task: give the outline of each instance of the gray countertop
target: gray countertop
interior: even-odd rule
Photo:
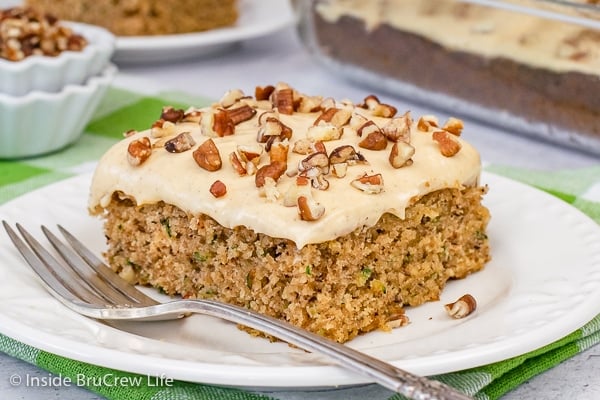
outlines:
[[[271,84],[281,81],[288,83],[305,93],[320,94],[326,93],[337,98],[361,99],[373,91],[368,88],[358,86],[316,66],[300,44],[293,29],[287,29],[265,38],[250,40],[226,52],[201,59],[169,64],[136,66],[120,66],[123,79],[138,78],[152,81],[173,89],[214,98],[219,98],[227,88],[240,88],[251,94],[255,85]],[[600,165],[600,157],[595,157],[481,125],[473,121],[467,121],[468,128],[463,136],[479,149],[485,162],[543,170],[552,170]],[[537,398],[544,399],[600,399],[600,347],[596,346],[531,380],[505,396],[506,400]],[[47,376],[48,373],[19,360],[0,353],[0,391],[2,398],[35,400],[44,399],[83,400],[102,399],[96,395],[75,386],[46,388],[40,387],[11,386],[10,377],[14,375],[24,376]],[[361,387],[314,392],[276,392],[269,395],[285,400],[308,399],[387,399],[392,393],[373,384]],[[433,113],[444,114],[382,93],[381,100],[412,110],[417,114]]]

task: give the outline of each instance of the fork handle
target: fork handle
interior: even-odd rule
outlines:
[[[418,376],[395,367],[390,364],[346,346],[294,326],[284,321],[260,314],[248,309],[224,303],[208,300],[180,300],[162,304],[154,307],[165,308],[171,308],[174,313],[197,313],[216,317],[253,328],[308,351],[322,354],[329,357],[341,366],[368,378],[384,387],[401,394],[411,399],[428,400],[467,400],[472,398],[449,386],[437,381]]]

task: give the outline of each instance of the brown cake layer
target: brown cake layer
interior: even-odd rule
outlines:
[[[559,130],[572,131],[600,139],[600,126],[597,122],[600,117],[600,76],[576,72],[560,72],[528,66],[507,58],[487,58],[474,53],[450,50],[422,36],[382,24],[369,31],[365,29],[364,22],[344,15],[335,23],[326,22],[316,12],[314,18],[316,39],[321,53],[343,63],[348,63],[435,92],[439,92],[490,108],[505,111],[528,121],[555,125]]]
[[[129,281],[154,286],[171,295],[179,294],[187,298],[211,298],[235,304],[276,317],[342,343],[362,333],[378,329],[387,329],[407,323],[403,306],[415,306],[438,298],[448,279],[462,278],[482,268],[490,257],[486,228],[490,213],[481,203],[484,188],[443,189],[426,195],[407,208],[405,220],[386,213],[373,228],[360,228],[349,234],[323,243],[306,245],[299,250],[291,240],[274,238],[243,227],[232,229],[225,228],[209,217],[188,215],[176,207],[163,203],[136,206],[134,202],[116,194],[105,212],[105,230],[109,248],[106,255],[111,266]]]
[[[76,21],[102,26],[117,35],[129,36],[134,35],[152,35],[173,34],[202,31],[208,30],[233,24],[237,18],[237,0],[172,0],[168,1],[156,0],[114,0],[110,1],[98,0],[26,0],[26,4],[62,19]]]

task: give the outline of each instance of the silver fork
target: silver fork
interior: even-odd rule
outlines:
[[[380,385],[412,399],[427,400],[466,400],[471,398],[445,384],[409,373],[380,360],[277,319],[269,317],[241,307],[210,300],[177,300],[160,303],[149,297],[122,279],[71,234],[58,224],[58,228],[66,240],[66,244],[44,226],[40,228],[61,257],[63,262],[58,260],[17,222],[17,228],[24,240],[13,230],[7,222],[3,220],[3,225],[14,245],[43,282],[52,295],[73,311],[91,318],[103,320],[130,320],[143,321],[181,318],[192,313],[208,315],[253,328],[308,351],[322,354],[330,358],[342,367],[366,377]]]

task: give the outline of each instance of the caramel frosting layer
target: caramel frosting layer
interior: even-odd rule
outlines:
[[[445,129],[436,127],[432,117],[411,118],[409,114],[389,116],[390,106],[380,104],[373,96],[361,106],[293,93],[293,112],[281,100],[275,101],[282,85],[266,100],[243,97],[201,109],[175,112],[174,123],[159,121],[153,129],[132,133],[114,146],[101,158],[93,177],[89,200],[90,213],[99,214],[112,202],[114,192],[135,199],[138,205],[163,202],[177,206],[191,215],[206,214],[228,229],[243,226],[270,236],[292,240],[300,248],[310,243],[319,243],[345,235],[361,227],[373,226],[385,212],[403,218],[406,208],[423,195],[443,188],[460,188],[478,184],[481,168],[479,153],[457,135],[462,127],[461,121],[452,120]],[[273,160],[281,157],[281,148],[288,159],[282,162],[287,173],[265,179],[265,166],[276,164]],[[223,163],[219,169],[211,171],[199,165],[211,164],[209,140],[216,148]],[[291,137],[272,135],[276,138],[261,144],[279,123],[291,129]],[[347,144],[355,150],[353,158],[344,163],[337,157]],[[231,121],[221,118],[243,108],[246,119],[256,110],[254,115],[242,122],[236,117]],[[344,110],[345,114],[328,121],[323,115],[331,108]],[[244,157],[253,158],[251,149],[262,149],[261,157],[245,162]],[[393,167],[390,158],[391,149],[401,149]],[[328,165],[310,166],[319,158],[328,160]],[[317,104],[307,112],[301,112],[303,105],[311,102]],[[239,162],[238,169],[230,162],[233,153]],[[235,129],[222,137],[224,126]],[[239,164],[249,172],[240,176]],[[262,180],[267,183],[259,188],[256,183]],[[332,139],[331,132],[342,136]],[[172,118],[168,111],[162,116]],[[383,133],[388,137],[379,141]],[[218,180],[224,185],[213,185]]]
[[[452,50],[468,52],[490,58],[501,57],[517,61],[524,64],[559,72],[574,71],[596,75],[600,72],[600,52],[598,52],[599,31],[573,24],[520,13],[452,0],[378,0],[372,1],[350,0],[329,0],[318,3],[317,12],[327,21],[333,23],[345,15],[364,22],[366,32],[384,24],[402,31],[417,34]]]

